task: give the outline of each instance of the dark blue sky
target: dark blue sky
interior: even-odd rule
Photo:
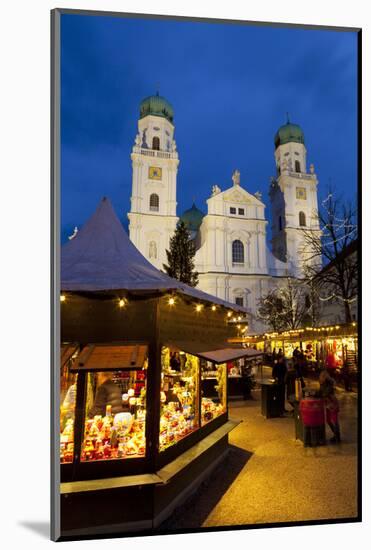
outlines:
[[[355,32],[319,31],[184,21],[133,19],[63,14],[62,19],[61,46],[62,120],[62,239],[76,225],[81,226],[93,212],[102,196],[108,196],[126,227],[130,202],[132,173],[130,155],[136,134],[140,100],[158,90],[174,107],[175,136],[180,159],[177,186],[178,215],[191,206],[194,197],[199,208],[206,212],[205,200],[209,197],[212,185],[217,184],[224,190],[231,185],[232,171],[237,167],[241,173],[241,185],[250,192],[262,191],[269,219],[268,189],[270,176],[275,174],[273,138],[278,127],[286,121],[286,111],[290,112],[290,120],[300,125],[304,131],[309,163],[313,162],[320,182],[319,195],[324,198],[330,178],[334,188],[348,200],[355,199],[357,178],[357,37]]]

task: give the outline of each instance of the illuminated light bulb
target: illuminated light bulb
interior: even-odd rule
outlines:
[[[169,297],[168,303],[171,307],[172,306],[175,304],[175,300],[172,296],[170,299]]]
[[[237,325],[237,328],[240,329],[242,327],[239,325]]]
[[[211,311],[216,311],[216,307],[214,304],[211,309],[213,310]]]
[[[121,308],[125,306],[125,301],[124,299],[120,299],[119,302],[119,307],[121,307]]]
[[[202,305],[198,304],[196,307],[196,311],[199,312],[201,311],[202,307]]]
[[[341,327],[337,326],[334,328],[338,329]]]
[[[356,326],[356,323],[354,322],[353,321],[352,326]]]
[[[232,312],[230,310],[227,315],[229,318],[232,316]]]
[[[134,388],[133,390],[132,388],[127,391],[129,392],[127,392],[129,397],[133,397],[135,394]]]
[[[62,294],[61,296],[60,294],[60,301],[63,302],[66,300],[66,296]]]
[[[241,319],[241,316],[238,316],[238,321],[242,320]]]

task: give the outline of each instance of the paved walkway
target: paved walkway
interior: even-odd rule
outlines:
[[[343,441],[340,445],[328,445],[315,448],[304,448],[302,442],[295,440],[294,421],[290,416],[267,420],[261,415],[260,400],[260,391],[254,391],[254,401],[230,401],[230,418],[244,420],[229,436],[231,448],[228,458],[214,472],[209,479],[187,503],[173,513],[162,527],[167,530],[220,526],[225,526],[356,517],[357,513],[357,396],[353,393],[338,392],[341,409],[340,422]]]

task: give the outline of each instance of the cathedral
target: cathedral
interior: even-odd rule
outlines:
[[[177,173],[179,164],[179,157],[174,136],[174,111],[169,102],[157,94],[141,101],[137,133],[131,155],[132,165],[132,184],[131,207],[129,214],[129,237],[145,257],[160,270],[167,262],[166,251],[179,219],[184,221],[196,246],[195,267],[199,274],[199,289],[247,308],[250,332],[264,331],[266,327],[257,317],[258,300],[271,289],[283,284],[288,277],[300,278],[303,273],[303,265],[308,259],[303,236],[304,231],[313,231],[319,238],[320,230],[318,217],[317,190],[318,180],[311,163],[307,172],[307,153],[303,132],[299,126],[288,121],[278,129],[274,139],[276,175],[271,178],[269,193],[272,222],[272,233],[271,250],[267,244],[267,221],[265,215],[265,207],[259,192],[251,193],[241,185],[239,170],[235,170],[232,176],[232,184],[223,190],[216,185],[212,186],[205,214],[194,205],[178,218],[176,210]]]

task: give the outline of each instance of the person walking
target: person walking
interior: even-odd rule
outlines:
[[[331,443],[341,443],[339,420],[338,418],[339,414],[339,403],[335,395],[335,382],[326,370],[322,370],[319,376],[320,392],[320,396],[325,399],[326,417],[326,421],[334,435],[330,440]]]
[[[285,409],[285,382],[286,378],[287,370],[286,362],[283,354],[278,357],[276,364],[272,367],[272,376],[275,380],[280,389],[279,390],[280,400],[281,404],[282,414],[285,412],[290,412]]]

